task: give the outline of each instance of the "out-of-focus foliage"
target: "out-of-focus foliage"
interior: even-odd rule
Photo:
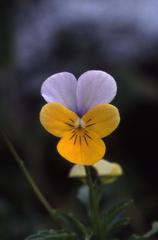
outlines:
[[[144,234],[140,236],[139,236],[135,234],[130,237],[129,240],[142,240],[151,239],[151,236],[152,238],[154,234],[158,232],[158,222],[154,222],[152,225],[152,229],[145,234]]]
[[[50,229],[52,230],[48,230],[42,231],[36,234],[34,234],[31,236],[26,238],[25,240],[52,240],[50,239],[55,240],[59,240],[57,239],[64,240],[76,240],[76,235],[67,231],[68,230],[56,230]]]

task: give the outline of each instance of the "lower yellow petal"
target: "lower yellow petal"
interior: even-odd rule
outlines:
[[[57,146],[58,151],[60,154],[62,156],[69,161],[76,164],[89,165],[91,165],[98,161],[104,156],[105,152],[105,145],[103,141],[94,133],[90,131],[86,132],[82,129],[76,129],[76,132],[72,131],[67,132],[61,139],[59,142]]]
[[[94,131],[98,136],[102,138],[105,137],[113,132],[117,127],[120,121],[120,118],[118,109],[114,106],[110,104],[98,104],[85,114],[82,118],[85,123],[85,128],[88,130]]]
[[[40,113],[40,119],[41,123],[46,130],[50,133],[58,137],[62,137],[66,131],[68,131],[74,128],[74,125],[78,117],[76,114],[64,106],[58,103],[48,103],[43,106]]]

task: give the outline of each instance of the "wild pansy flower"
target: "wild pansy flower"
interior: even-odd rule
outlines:
[[[59,154],[69,161],[76,164],[91,165],[102,159],[106,151],[106,147],[102,139],[112,133],[118,126],[120,119],[118,110],[114,105],[109,104],[116,95],[117,88],[116,83],[112,76],[103,71],[95,70],[91,70],[82,74],[77,81],[74,75],[67,72],[63,72],[55,74],[46,79],[43,84],[41,90],[41,94],[48,103],[43,106],[40,113],[40,121],[44,128],[50,133],[61,138],[57,146]]]

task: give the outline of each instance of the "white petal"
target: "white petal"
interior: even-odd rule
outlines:
[[[104,103],[108,103],[112,101],[116,94],[117,88],[116,83],[113,77],[105,72],[97,70],[90,70],[81,75],[78,81],[77,86],[77,100],[78,112],[82,115],[86,112],[92,107],[98,104]]]
[[[71,169],[69,173],[69,177],[80,178],[85,178],[86,177],[86,173],[84,165],[82,165],[76,164],[78,165],[74,165]]]
[[[77,108],[76,99],[76,93],[77,81],[74,75],[70,73],[66,72],[62,72],[53,75],[46,79],[42,85],[41,89],[41,93],[44,99],[48,102],[57,102],[62,104],[72,110],[76,112]]]
[[[96,170],[97,171],[99,176],[106,176],[111,174],[113,168],[113,164],[109,162],[108,161],[103,159],[104,160],[101,160],[94,164],[93,166]]]

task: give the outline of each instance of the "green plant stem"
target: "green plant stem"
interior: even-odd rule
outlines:
[[[97,239],[98,240],[102,240],[102,236],[101,229],[100,218],[99,209],[96,193],[96,191],[92,180],[90,168],[89,166],[85,166],[87,178],[87,182],[89,187],[89,199],[90,203],[91,213],[93,220],[94,227]]]
[[[35,194],[47,211],[52,219],[54,220],[57,216],[57,211],[50,206],[50,205],[39,189],[31,176],[28,171],[24,164],[23,160],[20,158],[16,151],[14,147],[6,135],[7,134],[2,133],[3,136],[7,145],[11,152],[18,165],[22,171],[27,180],[30,185],[32,189]]]

